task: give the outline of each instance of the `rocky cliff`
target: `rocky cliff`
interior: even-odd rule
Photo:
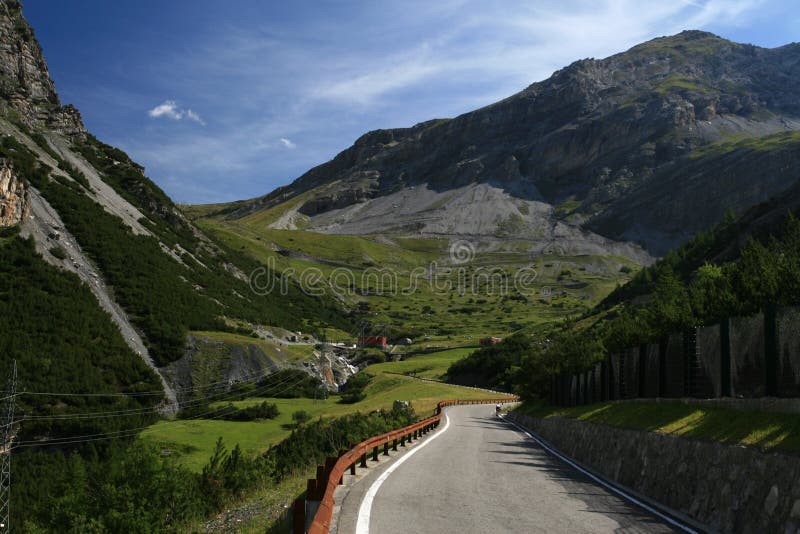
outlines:
[[[800,128],[800,44],[771,49],[735,43],[705,32],[691,31],[653,40],[608,58],[580,60],[503,101],[449,120],[433,120],[408,128],[371,131],[329,162],[308,171],[296,181],[265,196],[231,206],[224,214],[235,218],[289,201],[294,202],[293,217],[280,219],[284,226],[302,220],[304,227],[330,233],[414,233],[528,237],[543,243],[561,240],[579,247],[611,247],[609,241],[640,244],[653,254],[661,254],[699,230],[717,222],[728,209],[740,210],[777,194],[795,182],[798,138],[784,135]],[[746,140],[768,140],[747,145]]]
[[[126,352],[115,349],[115,363],[97,359],[107,339],[88,327],[61,341],[85,362],[87,372],[59,369],[61,376],[82,377],[95,371],[111,377],[114,364],[122,384],[144,364],[157,374],[165,393],[164,410],[176,410],[178,395],[163,368],[182,357],[190,330],[229,331],[237,321],[295,329],[329,324],[328,320],[347,324],[332,303],[309,297],[294,286],[289,296],[269,295],[255,297],[249,287],[247,274],[257,266],[251,260],[224,247],[192,225],[169,198],[126,153],[95,138],[84,129],[78,110],[60,102],[40,47],[23,15],[18,0],[0,0],[0,226],[18,226],[19,237],[33,239],[37,256],[30,258],[31,270],[46,262],[57,268],[60,277],[89,290],[115,327],[115,342],[130,349]],[[33,364],[53,351],[53,340],[44,335],[27,340],[24,348],[0,336],[0,369],[17,357],[25,357],[27,371],[33,373]],[[32,331],[40,332],[41,309],[29,305],[14,317]],[[10,229],[0,246],[31,247],[16,236],[17,229]],[[19,278],[6,277],[6,283],[21,285],[37,279],[15,272]],[[48,309],[47,316],[55,318],[73,313],[73,307]],[[37,387],[62,391],[75,385],[67,383]],[[78,386],[78,390],[92,389],[87,381]],[[54,368],[65,364],[59,359]]]
[[[30,199],[28,190],[13,172],[13,166],[8,160],[0,159],[0,227],[5,227],[12,226],[24,221],[28,217],[30,209]]]
[[[21,122],[31,128],[46,127],[66,135],[72,136],[86,134],[80,114],[76,108],[70,105],[62,106],[39,45],[32,30],[23,17],[21,3],[16,0],[8,0],[0,3],[0,51],[0,97],[4,106],[9,107],[17,113]]]

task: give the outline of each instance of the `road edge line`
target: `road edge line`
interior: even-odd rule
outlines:
[[[445,412],[445,423],[444,427],[422,443],[409,451],[403,456],[398,459],[383,472],[378,479],[374,481],[365,494],[359,507],[357,518],[355,534],[369,534],[369,525],[371,517],[371,510],[374,499],[381,486],[389,476],[396,469],[417,452],[426,446],[440,436],[448,429],[450,424],[449,418]]]
[[[701,534],[707,532],[712,532],[705,527],[698,525],[689,525],[686,519],[678,517],[678,513],[671,510],[667,507],[644,496],[635,496],[632,491],[615,482],[609,480],[573,459],[561,453],[546,441],[530,430],[501,414],[503,420],[511,424],[534,441],[547,452],[581,473],[587,476],[602,486],[625,500],[655,515],[672,526],[688,534]]]

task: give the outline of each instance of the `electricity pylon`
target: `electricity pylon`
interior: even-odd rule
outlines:
[[[12,365],[12,372],[8,381],[7,394],[3,414],[3,424],[0,430],[3,440],[0,450],[0,531],[9,532],[11,486],[11,448],[14,435],[13,425],[17,382],[17,374],[16,359]]]

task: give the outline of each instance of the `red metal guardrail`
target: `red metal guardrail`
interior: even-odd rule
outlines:
[[[306,499],[299,498],[294,501],[293,512],[293,534],[328,534],[331,524],[334,506],[333,495],[337,486],[343,483],[343,477],[348,468],[351,475],[356,475],[356,464],[363,468],[367,467],[367,458],[371,454],[373,461],[378,461],[379,449],[383,447],[383,455],[388,456],[390,444],[393,450],[397,451],[398,441],[400,446],[405,446],[406,441],[411,442],[437,427],[440,423],[442,408],[453,405],[508,403],[517,401],[518,397],[509,396],[501,398],[476,400],[445,400],[438,403],[433,416],[404,427],[368,439],[354,446],[349,451],[342,451],[338,457],[327,457],[324,466],[318,466],[316,478],[308,480]],[[311,513],[318,502],[312,521],[306,532],[306,518],[307,512]]]

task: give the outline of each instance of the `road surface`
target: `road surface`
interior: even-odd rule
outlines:
[[[414,533],[457,534],[510,532],[519,533],[596,533],[600,532],[649,533],[676,532],[667,523],[617,496],[582,474],[549,455],[523,434],[495,416],[493,405],[450,407],[440,428],[411,450],[410,455],[375,469],[354,487],[343,501],[339,517],[338,534],[403,534]]]

